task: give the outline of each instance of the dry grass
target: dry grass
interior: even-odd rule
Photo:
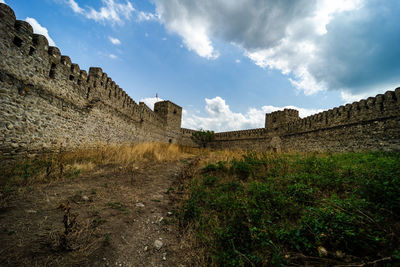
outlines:
[[[199,165],[201,167],[203,167],[209,164],[214,164],[220,161],[226,162],[230,162],[234,158],[238,159],[242,158],[242,156],[247,154],[249,152],[247,152],[243,150],[216,150],[214,151],[209,149],[205,149],[201,151],[201,159]]]
[[[164,162],[175,161],[187,157],[196,152],[196,149],[191,149],[174,144],[154,143],[141,143],[143,144],[130,145],[132,144],[110,145],[99,144],[94,148],[83,148],[77,149],[64,155],[65,160],[70,161],[75,161],[75,163],[81,164],[87,162],[97,165],[117,164],[125,168],[130,169],[135,166],[145,164],[152,162]]]
[[[62,152],[25,159],[21,159],[6,165],[1,166],[0,179],[0,185],[26,185],[36,183],[44,183],[57,180],[64,178],[73,178],[85,172],[100,171],[103,166],[114,165],[120,169],[128,172],[133,171],[138,167],[142,167],[155,162],[171,162],[190,157],[199,153],[199,149],[185,147],[174,144],[156,143],[143,143],[134,145],[130,144],[113,145],[107,144],[100,144],[90,147],[81,147],[74,150],[75,151]]]

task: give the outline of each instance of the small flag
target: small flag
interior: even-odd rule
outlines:
[[[158,93],[156,93],[156,98],[158,101]]]

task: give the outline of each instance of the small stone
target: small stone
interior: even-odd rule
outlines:
[[[148,250],[148,246],[145,246],[144,249],[144,251],[147,251]]]
[[[159,222],[161,222],[165,219],[162,217],[160,217],[158,221]]]
[[[345,253],[339,250],[335,252],[335,256],[338,258],[344,258],[345,257]]]
[[[324,247],[320,246],[318,248],[318,252],[320,256],[320,257],[325,256],[329,255],[328,254],[328,252]]]
[[[15,127],[13,125],[9,123],[8,125],[7,123],[7,129],[11,130]]]
[[[142,203],[136,203],[136,206],[139,207],[144,207],[146,206]]]
[[[170,216],[174,213],[171,212],[167,212],[168,216]]]
[[[159,240],[155,240],[154,245],[154,247],[158,250],[160,250],[162,248],[163,244],[163,242]]]
[[[166,261],[166,257],[167,253],[163,253],[162,258],[162,260]]]
[[[35,210],[26,210],[27,213],[37,213],[37,211]]]
[[[19,145],[15,143],[11,143],[11,147],[16,148],[20,147],[19,146]]]
[[[88,196],[82,196],[82,200],[85,201],[89,201],[90,200]]]

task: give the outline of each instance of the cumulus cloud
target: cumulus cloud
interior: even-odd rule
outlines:
[[[67,4],[68,2],[68,4],[72,9],[75,13],[79,13],[80,14],[84,13],[84,9],[83,9],[80,7],[79,6],[74,0],[68,0]]]
[[[103,5],[97,10],[95,8],[88,6],[85,9],[79,6],[79,4],[74,0],[66,0],[66,2],[71,8],[75,13],[83,15],[87,18],[93,20],[97,22],[104,23],[108,22],[112,24],[118,24],[120,25],[124,23],[124,20],[128,20],[131,18],[132,14],[135,10],[131,2],[127,1],[125,2],[121,2],[113,0],[103,0],[101,1]]]
[[[171,1],[155,0],[157,14],[168,31],[179,34],[187,48],[208,59],[216,59],[219,54],[214,43],[221,41],[239,46],[247,57],[260,67],[276,69],[287,75],[293,85],[306,94],[311,94],[325,90],[338,90],[350,92],[355,94],[367,91],[372,87],[378,88],[384,82],[400,82],[400,45],[400,25],[397,19],[400,8],[397,0],[382,1],[374,0],[300,0],[296,1],[254,0],[211,0],[193,1],[177,0]]]
[[[151,98],[144,98],[140,100],[140,102],[144,102],[147,106],[153,110],[154,110],[154,105],[155,103],[160,101],[164,101],[164,100],[160,98],[152,97],[153,98],[149,97]]]
[[[109,57],[112,59],[117,59],[118,57],[114,54],[109,54]]]
[[[265,125],[265,114],[268,113],[286,108],[290,108],[299,110],[300,117],[304,117],[323,111],[321,110],[300,108],[293,106],[278,107],[274,106],[264,106],[260,108],[251,108],[245,113],[237,113],[232,111],[226,101],[218,96],[211,99],[206,98],[205,100],[206,104],[205,109],[207,116],[199,116],[184,109],[182,121],[182,127],[193,129],[204,129],[218,131],[216,132],[258,128],[263,128]]]
[[[120,45],[121,43],[121,41],[119,39],[111,37],[110,35],[109,38],[109,39],[112,44],[116,45]]]
[[[47,28],[44,27],[39,24],[37,20],[33,18],[28,17],[24,20],[27,22],[32,26],[34,33],[39,34],[40,34],[46,37],[48,41],[50,46],[56,46],[55,42],[53,40],[49,35]]]
[[[4,0],[0,0],[0,3],[6,4]]]
[[[65,0],[67,5],[76,13],[79,14],[84,15],[86,18],[91,19],[97,22],[104,23],[108,22],[112,24],[117,24],[122,25],[125,20],[130,20],[133,14],[136,16],[137,21],[156,21],[159,19],[157,14],[136,10],[133,6],[131,2],[127,0],[124,2],[121,0],[103,0],[101,1],[103,5],[98,9],[96,9],[90,6],[86,6],[86,8],[82,8],[75,0]]]
[[[137,19],[140,21],[157,21],[159,19],[157,15],[158,14],[155,14],[147,12],[146,12],[141,11],[137,12]]]

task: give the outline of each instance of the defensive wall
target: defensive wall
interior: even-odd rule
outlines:
[[[191,137],[195,130],[181,128],[182,108],[168,100],[156,103],[153,111],[142,102],[137,104],[100,68],[91,67],[88,73],[72,62],[70,58],[61,54],[59,48],[49,46],[46,37],[34,33],[28,22],[17,20],[11,8],[4,4],[0,5],[0,156],[10,156],[73,148],[82,145],[93,145],[99,143],[134,143],[154,141],[174,143],[190,146],[196,146]],[[265,128],[216,133],[214,141],[210,144],[212,148],[220,148],[265,151],[349,151],[372,150],[400,150],[400,87],[393,91],[326,111],[301,119],[296,110],[287,109],[266,114]]]
[[[232,148],[256,150],[299,151],[338,151],[389,150],[400,150],[400,88],[363,100],[332,109],[301,119],[297,110],[287,109],[266,114],[266,128],[238,131],[215,133],[215,141],[210,145],[215,148]]]
[[[72,63],[69,57],[61,54],[59,48],[49,46],[47,39],[43,35],[34,34],[31,25],[24,21],[17,20],[13,11],[10,7],[0,3],[0,155],[9,156],[25,153],[34,153],[59,149],[71,149],[80,145],[89,145],[99,143],[135,143],[147,141],[178,142],[180,135],[182,108],[169,101],[157,102],[153,111],[143,103],[136,104],[101,68],[90,68],[88,73],[80,68],[78,64]]]

